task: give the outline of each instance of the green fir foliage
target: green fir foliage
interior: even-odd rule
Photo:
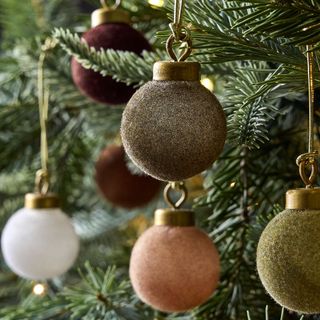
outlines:
[[[269,221],[282,210],[284,194],[287,189],[301,185],[295,163],[296,156],[306,151],[307,99],[307,83],[306,44],[314,44],[317,63],[319,42],[320,4],[314,0],[186,0],[185,23],[191,28],[194,48],[191,59],[201,63],[203,75],[213,80],[216,94],[223,106],[228,119],[228,140],[221,157],[204,174],[205,193],[194,201],[199,225],[208,232],[219,249],[222,266],[220,285],[215,294],[203,305],[187,313],[170,315],[154,311],[139,301],[133,292],[128,279],[128,266],[131,249],[140,232],[131,220],[143,213],[148,221],[160,201],[155,201],[145,208],[131,211],[116,208],[102,200],[96,189],[94,178],[94,164],[101,150],[118,138],[121,115],[124,107],[99,105],[81,95],[72,82],[70,71],[70,59],[73,55],[83,66],[120,81],[139,87],[152,78],[152,66],[155,61],[167,59],[164,43],[170,32],[168,24],[172,16],[173,0],[168,0],[163,8],[151,7],[147,0],[123,0],[122,7],[131,14],[135,27],[145,34],[154,47],[154,52],[145,52],[140,56],[133,53],[89,48],[79,34],[89,27],[90,14],[81,11],[77,1],[55,0],[0,0],[0,231],[12,213],[23,205],[23,195],[33,190],[35,172],[40,166],[39,152],[40,134],[37,101],[37,66],[41,45],[47,37],[54,37],[58,44],[49,54],[45,66],[45,81],[50,90],[50,103],[48,120],[50,167],[52,174],[52,189],[61,196],[64,211],[73,218],[76,229],[82,240],[81,254],[75,267],[66,275],[47,283],[47,294],[41,298],[32,294],[33,283],[19,278],[12,274],[0,256],[0,320],[64,320],[69,319],[100,320],[166,320],[267,320],[278,319],[281,309],[265,292],[258,277],[255,262],[256,247],[260,234]],[[299,315],[283,311],[280,320],[302,320]],[[316,67],[316,88],[320,88],[320,69]],[[99,0],[87,1],[93,8],[99,6]],[[303,319],[318,319],[315,315]],[[319,124],[319,111],[315,120]]]

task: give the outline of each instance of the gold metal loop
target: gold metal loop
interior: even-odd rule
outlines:
[[[174,35],[172,33],[168,39],[166,43],[166,48],[167,52],[171,58],[175,61],[181,62],[186,60],[190,55],[192,51],[192,41],[190,37],[189,37],[187,33],[184,38],[180,40],[176,40]],[[182,54],[180,57],[179,56],[178,58],[173,49],[173,46],[175,42],[186,43],[186,45],[187,45]]]
[[[301,178],[305,184],[307,188],[312,188],[316,181],[318,172],[318,165],[316,159],[318,157],[318,153],[319,152],[315,151],[314,152],[306,153],[301,155],[297,158],[296,163],[299,167],[299,173]],[[308,171],[310,172],[308,176]]]
[[[166,186],[164,190],[164,197],[166,202],[174,209],[179,209],[187,199],[188,193],[184,183],[182,182],[169,182]],[[173,191],[182,193],[181,194],[181,195],[177,202],[175,204],[170,194]]]
[[[49,189],[49,175],[48,171],[44,170],[40,169],[42,170],[38,170],[36,174],[35,184],[36,188],[36,193],[40,194],[45,195],[48,193]]]
[[[121,2],[121,0],[115,0],[113,5],[111,6],[108,5],[106,0],[100,0],[100,2],[103,8],[105,8],[109,10],[115,10],[120,6]]]

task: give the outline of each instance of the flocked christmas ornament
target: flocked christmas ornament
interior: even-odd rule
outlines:
[[[144,174],[133,174],[128,168],[125,152],[123,146],[112,145],[103,150],[96,164],[96,172],[95,179],[98,187],[103,196],[110,202],[117,206],[127,208],[129,209],[146,205],[156,196],[160,189],[161,184],[160,181],[154,179]]]
[[[260,278],[267,291],[275,301],[284,307],[295,312],[309,314],[320,313],[320,257],[319,253],[320,245],[320,188],[313,188],[317,179],[318,167],[316,159],[318,154],[314,149],[314,121],[313,117],[314,113],[314,73],[312,48],[308,46],[309,104],[309,127],[308,132],[309,142],[308,153],[300,155],[297,159],[300,175],[307,188],[290,190],[286,194],[286,209],[272,220],[264,230],[259,241],[257,251],[257,267]]]
[[[220,266],[218,253],[211,239],[202,231],[194,226],[194,216],[192,211],[175,208],[176,209],[158,209],[155,214],[155,225],[142,234],[136,243],[132,251],[130,263],[130,277],[134,290],[141,300],[155,309],[166,312],[182,312],[192,309],[208,300],[218,285]]]
[[[73,265],[77,257],[79,249],[79,240],[76,234],[70,219],[63,213],[59,207],[57,198],[53,195],[27,194],[24,208],[16,212],[8,221],[3,230],[1,240],[2,253],[6,263],[15,273],[22,277],[29,279],[38,280],[47,279],[62,275]]]
[[[89,46],[98,50],[102,48],[134,52],[137,54],[141,54],[143,50],[151,50],[151,46],[141,33],[131,27],[130,23],[130,19],[126,12],[116,8],[110,8],[104,7],[93,12],[92,17],[92,28],[83,35],[83,39],[87,42]],[[115,81],[111,76],[104,77],[99,73],[85,68],[73,58],[71,64],[72,77],[75,84],[83,94],[100,103],[115,105],[127,103],[135,91],[134,86],[128,86],[124,83]]]
[[[160,180],[171,181],[178,181],[187,179],[205,170],[217,159],[223,148],[226,137],[226,121],[224,112],[216,97],[200,83],[200,64],[196,62],[168,61],[164,61],[155,63],[153,71],[153,79],[138,90],[132,97],[124,111],[121,126],[122,140],[127,153],[134,163],[148,174]],[[169,46],[173,44],[169,37]]]
[[[49,193],[50,185],[50,176],[48,168],[48,155],[47,124],[49,104],[49,93],[48,88],[45,84],[44,73],[44,63],[48,52],[53,49],[56,43],[49,37],[42,46],[38,64],[39,120],[40,120],[41,138],[40,156],[41,160],[41,168],[36,175],[36,193],[30,193],[25,195],[25,207],[12,215],[4,227],[1,238],[1,246],[4,259],[7,264],[16,274],[27,279],[40,280],[48,279],[62,275],[65,272],[72,266],[79,252],[79,241],[70,219],[62,212],[59,206],[59,200],[56,195]]]
[[[276,302],[290,310],[305,314],[320,313],[320,301],[319,297],[320,293],[320,258],[319,254],[320,242],[320,189],[316,188],[311,190],[306,189],[290,190],[287,194],[287,202],[294,197],[299,199],[298,202],[305,201],[301,208],[296,205],[290,206],[271,221],[264,231],[259,241],[257,253],[257,267],[260,278],[266,289]]]

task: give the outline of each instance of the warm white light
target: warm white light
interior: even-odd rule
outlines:
[[[46,290],[46,288],[43,284],[39,283],[37,284],[35,284],[33,288],[33,293],[36,295],[40,296],[44,294]]]
[[[230,185],[231,188],[235,187],[236,183],[237,182],[231,182]]]
[[[148,1],[151,6],[159,7],[163,7],[164,5],[164,0],[148,0]]]
[[[201,84],[209,90],[212,91],[214,90],[214,82],[209,78],[205,77],[201,79]]]

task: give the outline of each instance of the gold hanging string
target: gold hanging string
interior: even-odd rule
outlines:
[[[314,151],[314,105],[315,99],[314,78],[314,55],[313,46],[311,45],[307,45],[307,52],[308,74],[308,90],[309,110],[309,114],[308,135],[308,152],[311,153]]]
[[[190,32],[186,27],[183,27],[183,15],[185,4],[185,0],[175,0],[174,7],[174,14],[173,23],[170,23],[169,26],[172,32],[168,39],[166,44],[166,48],[167,52],[171,58],[175,61],[183,61],[187,59],[190,55],[192,51],[192,43],[191,39]],[[180,57],[177,57],[173,49],[174,43],[185,43],[185,47],[183,52]]]
[[[100,2],[103,8],[105,8],[111,10],[116,10],[121,4],[121,0],[115,0],[113,5],[111,5],[111,6],[107,4],[107,0],[100,0]]]
[[[308,153],[302,154],[297,158],[296,162],[299,167],[299,171],[301,178],[305,184],[307,188],[312,188],[316,182],[318,171],[318,165],[316,159],[318,156],[318,152],[314,148],[314,106],[315,100],[314,77],[314,56],[313,45],[307,45],[306,49],[307,51],[307,57],[308,79],[308,103],[309,107],[308,130]],[[307,170],[311,170],[309,175],[307,174]]]
[[[175,0],[174,7],[174,14],[173,23],[170,23],[169,25],[175,39],[177,40],[181,40],[182,34],[181,34],[183,14],[184,10],[185,0]]]
[[[165,200],[171,208],[175,209],[179,209],[183,204],[186,200],[188,196],[188,193],[186,188],[184,182],[169,182],[166,186],[164,190],[164,198]],[[171,192],[173,192],[174,191],[177,193],[181,193],[181,195],[179,199],[175,202],[174,201],[171,197]]]
[[[44,75],[44,64],[48,51],[54,48],[56,44],[56,41],[50,38],[48,38],[42,47],[38,62],[38,104],[39,110],[40,128],[41,134],[40,143],[40,147],[41,169],[37,171],[35,183],[36,187],[36,193],[47,194],[49,190],[49,183],[48,160],[48,153],[47,130],[48,111],[49,101],[49,88],[45,86]]]

